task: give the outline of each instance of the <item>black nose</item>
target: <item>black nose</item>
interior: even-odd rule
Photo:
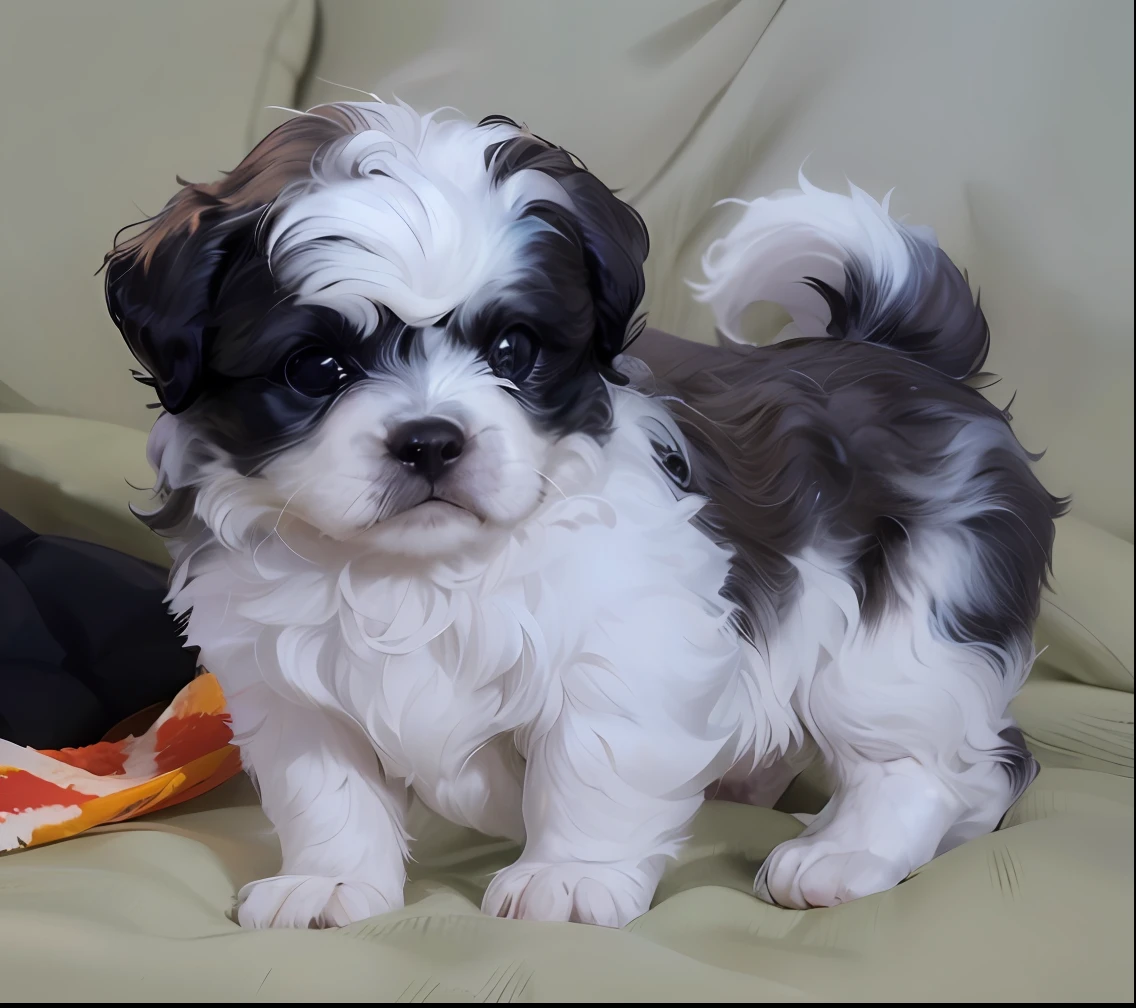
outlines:
[[[439,418],[428,418],[407,423],[395,430],[388,441],[388,449],[394,457],[431,482],[437,481],[446,467],[460,457],[464,447],[465,440],[461,429],[452,422]]]

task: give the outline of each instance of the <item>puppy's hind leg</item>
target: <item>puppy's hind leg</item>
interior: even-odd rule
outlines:
[[[958,641],[928,594],[921,590],[917,578],[905,598],[896,601],[875,626],[850,626],[843,646],[798,693],[798,712],[823,752],[837,787],[833,798],[800,836],[776,847],[759,871],[755,891],[765,900],[796,909],[833,905],[890,888],[933,857],[964,841],[992,830],[1035,775],[1036,767],[1006,709],[1027,671],[1033,648],[1027,635],[993,642]],[[966,562],[960,550],[946,558]]]

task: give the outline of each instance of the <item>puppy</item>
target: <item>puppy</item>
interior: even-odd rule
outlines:
[[[786,907],[827,906],[889,888],[941,851],[993,828],[1036,771],[1007,710],[1032,661],[1031,633],[1061,503],[1041,488],[1004,415],[966,385],[987,355],[987,326],[964,280],[927,233],[901,226],[864,193],[839,196],[812,188],[744,205],[737,227],[709,249],[698,292],[729,337],[749,302],[778,301],[794,316],[793,336],[766,348],[706,348],[693,358],[661,334],[643,339],[665,374],[624,353],[637,331],[648,239],[641,219],[567,153],[500,117],[473,124],[390,103],[323,105],[280,126],[219,182],[184,185],[162,211],[107,256],[108,308],[163,406],[149,442],[157,506],[143,519],[168,540],[173,562],[169,604],[225,689],[243,759],[282,844],[282,874],[243,887],[237,916],[245,927],[341,925],[402,906],[408,793],[456,823],[525,844],[520,859],[492,879],[483,910],[499,916],[620,926],[647,911],[661,873],[714,781],[751,800],[772,802],[815,745],[835,780],[835,797],[799,837],[776,848],[757,873],[756,894]]]

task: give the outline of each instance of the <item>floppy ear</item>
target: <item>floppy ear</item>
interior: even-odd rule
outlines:
[[[226,239],[233,229],[213,222],[208,212],[196,216],[192,230],[178,229],[143,247],[127,247],[112,253],[107,257],[105,290],[108,309],[132,353],[151,377],[138,379],[154,386],[163,409],[176,415],[191,405],[200,394],[213,331],[212,305],[215,282],[226,254]],[[180,194],[174,200],[188,198]]]
[[[106,258],[106,300],[111,315],[138,361],[149,373],[163,407],[172,414],[185,410],[200,393],[212,335],[212,304],[227,254],[240,242],[247,251],[260,211],[273,201],[285,185],[308,176],[313,155],[321,146],[344,135],[355,123],[349,106],[321,106],[285,122],[262,140],[235,169],[213,183],[186,184],[169,202],[137,235],[117,246]]]
[[[486,163],[496,182],[520,170],[536,170],[553,177],[571,200],[571,218],[583,246],[596,316],[594,347],[602,375],[614,384],[627,384],[628,379],[613,368],[612,363],[634,336],[633,324],[645,291],[643,265],[649,251],[648,232],[640,215],[612,192],[567,151],[525,131],[519,136],[486,149]],[[495,116],[483,120],[480,125],[518,125],[505,117]]]
[[[639,214],[610,191],[593,175],[582,169],[560,178],[560,184],[571,198],[577,224],[581,232],[596,314],[595,344],[597,357],[605,378],[615,384],[626,385],[628,379],[613,368],[613,361],[637,333],[632,331],[636,313],[643,299],[645,288],[643,265],[649,251],[649,240],[645,225]]]

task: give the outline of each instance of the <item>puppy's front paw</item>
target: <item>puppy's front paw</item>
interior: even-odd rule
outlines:
[[[529,920],[585,923],[611,927],[622,927],[648,910],[655,886],[639,868],[625,865],[568,862],[551,864],[520,861],[499,872],[486,891],[482,906],[484,913],[500,917]]]
[[[299,875],[280,875],[246,884],[238,894],[238,923],[245,928],[314,928],[341,927],[403,906],[403,893],[384,893],[370,883],[352,878]]]
[[[907,876],[908,868],[871,852],[862,850],[842,850],[839,845],[819,834],[814,836],[804,836],[782,843],[773,850],[760,869],[755,882],[755,895],[768,902],[788,908],[803,909],[833,906],[892,888]]]

